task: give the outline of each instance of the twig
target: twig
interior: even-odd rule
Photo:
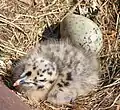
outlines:
[[[37,19],[48,15],[60,13],[58,12],[47,12],[49,13],[45,13],[38,16],[26,15],[22,14],[21,13],[19,17],[27,17]]]
[[[39,11],[44,11],[48,9],[49,9],[49,7],[53,6],[56,2],[58,0],[54,0],[50,5],[46,6],[43,7],[45,8],[43,8]],[[43,0],[42,1],[44,4]]]
[[[0,22],[2,22],[10,25],[14,27],[15,27],[25,35],[28,35],[23,31],[24,30],[15,24],[11,22],[6,19],[0,17]]]
[[[65,17],[71,13],[73,13],[76,8],[80,3],[82,1],[78,1],[75,5],[76,6],[73,6],[67,14],[62,18],[60,22],[64,21],[63,20],[63,19],[67,18]]]
[[[0,43],[0,47],[2,47],[6,49],[11,50],[15,52],[21,53],[21,54],[25,55],[27,53],[14,49],[13,49],[9,47],[5,46],[1,44]]]
[[[112,102],[111,106],[103,108],[99,108],[99,110],[104,110],[109,109],[115,105],[116,101],[120,98],[120,93],[115,99],[113,103]]]
[[[111,95],[113,91],[112,92],[108,94],[108,95],[104,97],[102,101],[97,105],[98,107],[107,99],[105,98],[109,98]],[[99,110],[99,109],[98,108],[98,110]]]
[[[106,5],[109,0],[105,1],[101,7],[100,8],[100,9],[104,6]]]
[[[103,89],[114,86],[118,84],[120,84],[120,78],[118,78],[115,82],[109,85],[103,87],[100,89]]]
[[[60,110],[60,108],[57,108],[49,104],[44,102],[44,104],[53,110]]]
[[[116,26],[116,31],[118,28],[119,18],[119,14],[117,14]]]

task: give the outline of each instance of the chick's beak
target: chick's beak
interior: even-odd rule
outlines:
[[[15,87],[20,85],[26,82],[22,79],[18,79],[13,85]]]

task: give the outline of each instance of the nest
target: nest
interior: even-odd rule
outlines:
[[[90,3],[93,0],[80,0],[74,2],[71,0],[0,0],[0,54],[1,52],[0,59],[0,75],[2,75],[7,86],[11,87],[12,83],[10,80],[11,74],[11,69],[12,61],[20,59],[23,56],[32,48],[43,38],[43,34],[47,27],[48,29],[47,34],[50,36],[56,36],[56,29],[57,31],[58,23],[62,21],[67,14],[71,12],[80,13],[80,6],[90,6]],[[120,20],[119,16],[120,12],[119,13],[120,1],[118,0],[94,0],[98,5],[99,12],[90,18],[101,28],[103,35],[103,46],[99,54],[100,64],[101,64],[100,69],[101,76],[100,81],[100,86],[97,90],[92,92],[85,96],[80,96],[71,104],[59,106],[53,105],[46,101],[42,102],[42,100],[38,105],[32,104],[27,100],[22,97],[20,98],[33,109],[46,110],[70,110],[68,109],[77,110],[119,110],[120,108],[120,51]],[[59,35],[59,32],[57,32],[57,35]]]

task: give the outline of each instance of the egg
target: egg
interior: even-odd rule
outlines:
[[[90,51],[96,53],[98,53],[99,52],[101,48],[103,43],[102,34],[102,33],[99,27],[91,20],[83,16],[75,14],[70,14],[61,22],[60,27],[60,33],[62,37],[69,37],[71,39],[72,43],[76,45],[77,47],[81,47],[82,46],[86,51]]]

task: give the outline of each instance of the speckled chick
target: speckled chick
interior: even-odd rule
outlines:
[[[49,41],[43,42],[34,49],[21,61],[20,65],[24,65],[24,69],[19,78],[14,84],[14,86],[19,85],[20,85],[20,91],[26,96],[30,99],[36,101],[43,100],[47,100],[56,104],[64,104],[74,100],[77,96],[81,95],[85,95],[92,90],[97,87],[98,82],[99,80],[98,73],[99,65],[96,56],[91,53],[85,53],[83,49],[74,47],[68,40],[63,40],[65,41]],[[19,69],[19,65],[15,67]],[[17,75],[17,70],[16,73]]]

